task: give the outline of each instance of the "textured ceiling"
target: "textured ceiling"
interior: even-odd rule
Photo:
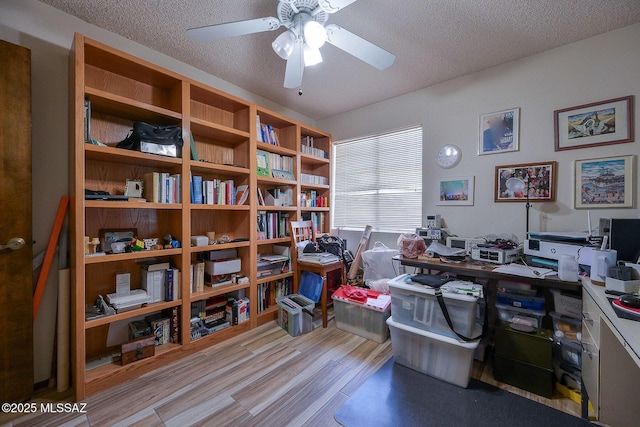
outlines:
[[[328,44],[321,49],[324,62],[305,69],[303,81],[304,96],[298,96],[298,89],[284,89],[283,84],[285,62],[272,51],[271,42],[285,29],[205,43],[193,42],[185,33],[189,28],[276,15],[277,0],[40,0],[43,2],[93,24],[163,53],[314,119],[319,119],[413,91],[441,82],[632,24],[640,21],[640,0],[408,0],[360,0],[330,16],[328,22],[337,24],[395,54],[397,61],[389,68],[381,72]]]

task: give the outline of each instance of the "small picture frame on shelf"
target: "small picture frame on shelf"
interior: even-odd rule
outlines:
[[[438,198],[437,205],[464,205],[473,206],[474,202],[474,176],[467,176],[469,177],[447,178],[440,178],[438,181]]]
[[[634,171],[635,155],[630,155],[586,160],[575,160],[575,181],[574,200],[576,209],[585,208],[632,208],[634,204]]]
[[[563,109],[554,111],[555,143],[555,151],[560,151],[632,142],[634,141],[634,96],[627,96]]]
[[[495,171],[495,183],[494,202],[522,202],[529,201],[534,202],[555,201],[556,191],[556,161],[542,162],[510,165],[496,166]]]
[[[124,195],[128,197],[137,198],[143,198],[143,180],[131,180],[127,179],[125,185]]]

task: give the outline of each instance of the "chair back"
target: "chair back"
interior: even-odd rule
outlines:
[[[306,241],[312,242],[316,242],[316,237],[314,225],[312,221],[290,221],[292,244],[295,248],[298,243]]]

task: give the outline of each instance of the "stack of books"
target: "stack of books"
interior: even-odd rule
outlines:
[[[317,264],[322,265],[332,264],[340,261],[340,258],[337,256],[328,252],[323,252],[319,253],[301,253],[298,258],[298,262],[305,263]]]

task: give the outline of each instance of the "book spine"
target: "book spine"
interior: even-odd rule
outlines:
[[[193,203],[196,204],[203,204],[203,181],[202,176],[193,176]]]
[[[173,278],[173,269],[167,269],[165,272],[165,300],[168,301],[173,301],[173,285],[174,287]]]

